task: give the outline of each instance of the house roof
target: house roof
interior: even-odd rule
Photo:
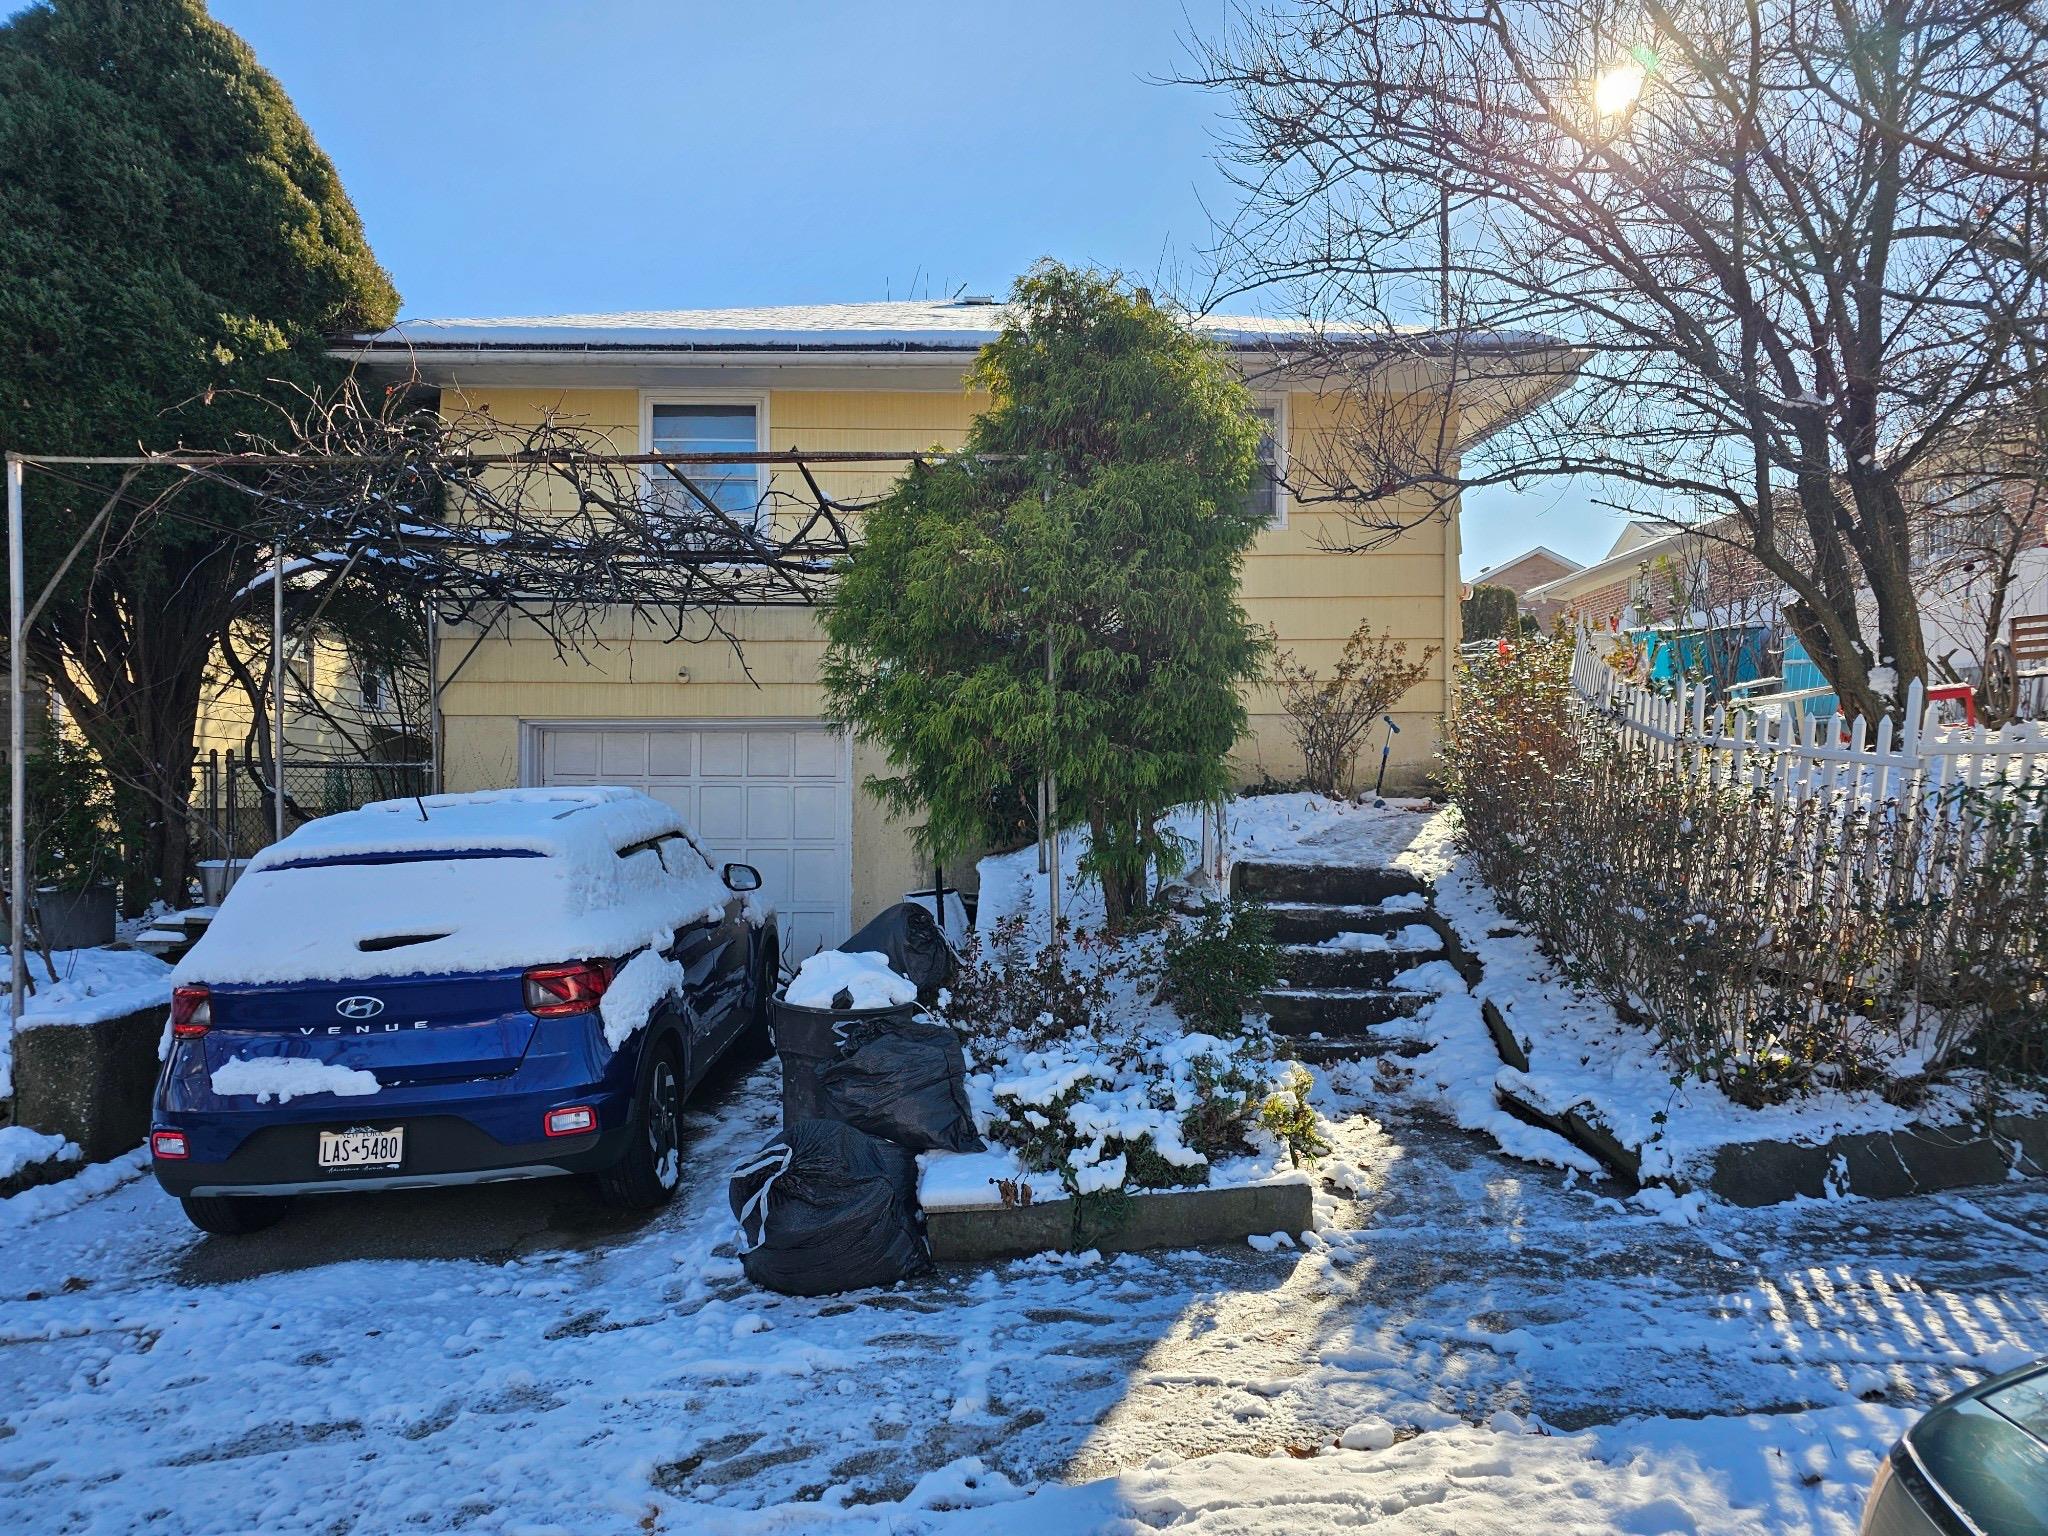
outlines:
[[[1485,578],[1496,578],[1526,561],[1539,557],[1546,557],[1564,567],[1569,575],[1583,569],[1583,564],[1546,546],[1536,545],[1510,558],[1482,568],[1471,577],[1470,581],[1475,584],[1482,584]]]
[[[1630,543],[1618,544],[1617,550],[1601,560],[1531,589],[1524,598],[1535,601],[1568,598],[1632,573],[1643,564],[1698,531],[1694,529],[1672,526],[1660,535],[1644,537]]]
[[[1008,306],[990,299],[953,299],[828,304],[404,320],[384,331],[339,339],[337,350],[369,351],[453,349],[839,352],[852,351],[973,351],[995,339],[1008,317]],[[1249,315],[1203,315],[1190,320],[1194,329],[1237,349],[1286,349],[1354,339],[1360,344],[1427,337],[1420,329],[1311,324],[1301,320]],[[1560,348],[1563,344],[1536,331],[1504,331],[1457,336],[1444,345],[1492,351]]]

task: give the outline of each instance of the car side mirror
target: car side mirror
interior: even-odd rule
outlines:
[[[722,876],[724,883],[729,890],[740,893],[752,892],[761,888],[764,880],[756,867],[742,863],[726,863],[723,868]]]

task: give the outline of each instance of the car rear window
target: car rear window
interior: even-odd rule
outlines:
[[[269,871],[348,866],[366,866],[453,862],[485,859],[540,858],[547,856],[537,850],[505,848],[459,848],[455,849],[406,849],[311,856],[283,861],[268,866]]]
[[[1966,1399],[1934,1412],[1909,1432],[1908,1441],[1935,1483],[1978,1529],[2004,1536],[2048,1536],[2048,1448],[1983,1400]]]
[[[1996,1411],[2026,1429],[2039,1440],[2048,1446],[2048,1371],[2010,1384],[1985,1396],[1982,1400]]]

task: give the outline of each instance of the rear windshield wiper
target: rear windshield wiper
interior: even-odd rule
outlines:
[[[480,848],[414,849],[310,856],[282,861],[268,866],[263,872],[325,867],[385,865],[509,858],[541,858],[547,855],[532,849]]]

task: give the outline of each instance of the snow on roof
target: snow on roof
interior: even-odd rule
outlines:
[[[975,350],[995,339],[1010,315],[1006,304],[963,299],[593,313],[405,320],[382,332],[352,339],[369,348],[517,348],[727,350]],[[1241,349],[1298,346],[1317,338],[1367,341],[1423,332],[1251,315],[1202,315],[1190,320],[1195,331]],[[1500,332],[1457,338],[1461,346],[1556,346],[1555,340],[1534,332]]]

